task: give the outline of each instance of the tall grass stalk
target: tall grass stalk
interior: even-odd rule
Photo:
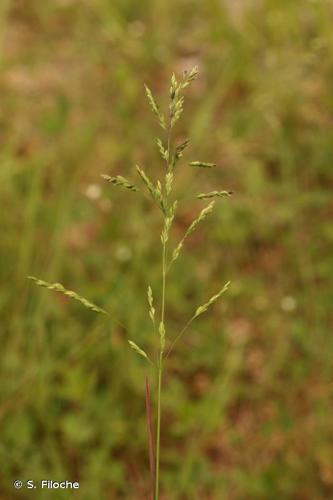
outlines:
[[[178,200],[172,199],[174,176],[176,168],[189,144],[189,140],[173,144],[172,137],[172,132],[183,111],[184,99],[183,92],[198,75],[198,68],[194,67],[191,71],[183,73],[181,80],[177,81],[176,76],[172,74],[169,96],[169,103],[167,113],[162,113],[150,89],[145,85],[146,94],[150,105],[165,136],[164,141],[158,138],[157,143],[158,149],[165,164],[164,176],[162,182],[159,179],[155,185],[143,169],[137,165],[137,172],[149,197],[161,212],[163,225],[161,235],[161,299],[159,321],[156,320],[156,313],[152,288],[148,285],[148,294],[149,316],[152,322],[154,331],[158,336],[157,353],[149,354],[132,340],[128,340],[130,347],[152,365],[156,371],[157,382],[156,407],[156,424],[155,451],[153,445],[149,385],[146,377],[146,402],[149,458],[152,481],[152,493],[154,500],[159,500],[160,488],[161,425],[162,409],[162,389],[164,370],[164,364],[176,345],[193,321],[207,311],[222,295],[228,289],[229,281],[204,304],[196,308],[193,314],[179,333],[170,339],[167,334],[166,321],[166,291],[167,277],[173,264],[179,257],[186,240],[203,220],[213,211],[215,200],[211,201],[200,211],[198,215],[189,226],[180,242],[176,245],[169,256],[169,240],[170,232],[177,210]],[[58,283],[52,284],[36,278],[30,277],[37,285],[59,292],[78,301],[84,306],[95,312],[109,314],[105,310]],[[138,187],[120,175],[113,177],[105,175],[101,176],[114,186],[121,187],[134,192],[141,191]],[[223,198],[230,195],[230,191],[215,190],[207,193],[199,193],[195,198],[201,200],[216,198]],[[209,169],[217,166],[213,163],[198,161],[192,161],[187,164],[195,168]]]

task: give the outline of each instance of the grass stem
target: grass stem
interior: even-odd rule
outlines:
[[[161,399],[162,377],[162,355],[160,355],[160,362],[158,370],[158,383],[157,406],[157,420],[156,443],[156,454],[155,477],[155,495],[154,500],[159,500],[159,479],[160,457],[160,439],[161,417]]]
[[[154,480],[155,476],[154,471],[155,464],[153,439],[152,424],[151,414],[150,391],[148,378],[147,375],[145,379],[146,399],[146,409],[147,429],[148,441],[149,459],[149,463],[151,478],[151,499],[153,499]]]
[[[158,368],[158,378],[157,401],[157,417],[156,440],[156,453],[155,476],[155,496],[154,500],[159,500],[159,480],[160,458],[160,440],[161,418],[161,393],[162,385],[163,363],[163,351],[162,344],[160,344],[160,348]],[[165,301],[166,279],[166,257],[167,247],[166,242],[163,242],[162,255],[162,293],[161,316],[161,322],[164,323],[165,309]]]

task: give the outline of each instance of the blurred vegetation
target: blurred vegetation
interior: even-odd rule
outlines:
[[[81,488],[72,495],[81,499],[147,499],[148,471],[144,400],[145,365],[127,346],[128,336],[147,346],[152,342],[145,296],[147,285],[160,286],[159,218],[139,196],[105,185],[99,174],[121,174],[134,179],[134,163],[141,162],[153,178],[159,175],[160,162],[154,139],[158,131],[144,97],[143,82],[147,82],[157,96],[163,96],[171,73],[199,64],[201,76],[190,91],[179,136],[189,135],[192,145],[185,158],[217,162],[218,168],[210,175],[185,167],[179,168],[180,195],[188,202],[181,207],[174,234],[175,242],[202,205],[191,197],[200,189],[233,189],[233,199],[219,202],[215,215],[189,240],[168,288],[169,332],[177,332],[195,308],[230,278],[232,289],[210,315],[199,320],[171,356],[165,386],[162,470],[162,486],[166,500],[191,499],[234,500],[333,499],[332,338],[333,215],[332,192],[332,153],[333,57],[332,2],[323,0],[282,1],[264,0],[143,0],[136,2],[125,0],[2,0],[0,7],[0,131],[0,221],[1,401],[0,490],[2,499],[30,498],[28,490],[14,491],[13,479],[80,480]],[[61,283],[116,314],[129,332],[63,298],[32,286],[25,278],[30,274]],[[38,490],[38,499],[69,498],[72,493]]]

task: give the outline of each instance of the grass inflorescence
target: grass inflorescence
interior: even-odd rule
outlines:
[[[194,320],[207,311],[228,289],[230,282],[226,283],[221,289],[206,302],[195,309],[193,314],[182,329],[173,336],[167,329],[166,314],[166,284],[168,274],[173,263],[178,259],[186,240],[214,209],[215,199],[204,207],[189,226],[181,239],[169,253],[170,232],[177,213],[178,201],[172,197],[176,170],[177,165],[183,156],[190,143],[189,138],[178,144],[173,144],[172,137],[172,131],[184,111],[184,98],[183,91],[198,77],[198,69],[196,65],[191,71],[183,73],[182,78],[178,81],[176,75],[172,74],[169,95],[169,105],[166,113],[162,112],[151,90],[145,84],[145,89],[149,104],[165,136],[163,140],[158,137],[156,141],[165,169],[162,182],[158,180],[155,185],[142,167],[136,166],[138,176],[152,201],[161,212],[162,222],[162,228],[160,237],[161,245],[161,301],[159,309],[159,317],[157,317],[152,286],[148,286],[147,295],[149,310],[149,315],[158,343],[157,348],[152,354],[147,352],[132,339],[128,340],[130,348],[152,365],[156,371],[157,384],[156,405],[156,424],[155,447],[153,443],[153,434],[151,426],[151,417],[149,383],[146,378],[146,397],[150,468],[152,476],[152,495],[155,500],[159,500],[160,490],[160,475],[162,394],[162,387],[164,371],[164,363],[180,339]],[[52,284],[34,277],[29,277],[38,285],[61,293],[80,302],[84,306],[95,312],[109,314],[105,310],[87,300],[75,292],[68,290],[58,283]],[[117,187],[122,187],[133,192],[141,191],[135,184],[120,175],[113,176],[101,175],[106,181]],[[222,198],[233,194],[229,191],[219,190],[197,194],[196,199]],[[188,166],[206,169],[216,167],[215,163],[199,161],[189,161]]]

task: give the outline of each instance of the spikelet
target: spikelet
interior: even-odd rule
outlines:
[[[183,76],[182,88],[184,88],[188,86],[191,82],[197,78],[199,71],[198,66],[194,66],[188,73],[188,71],[184,71]]]
[[[162,186],[159,180],[158,179],[156,187],[154,191],[154,197],[156,201],[159,205],[164,214],[166,213],[166,205],[162,192]]]
[[[171,228],[173,220],[174,220],[175,214],[177,207],[178,201],[177,203],[177,199],[169,209],[168,214],[165,218],[164,222],[164,226],[161,235],[161,241],[162,245],[166,243],[168,241],[170,228]]]
[[[136,343],[131,340],[128,340],[128,342],[130,346],[135,352],[143,357],[148,361],[152,363],[151,359],[149,357],[146,352],[139,347]]]
[[[184,99],[184,97],[182,96],[178,99],[176,100],[171,112],[171,127],[173,127],[180,117],[183,111]]]
[[[165,184],[166,194],[169,196],[171,194],[173,181],[174,177],[173,171],[171,170],[166,174],[165,179]]]
[[[29,276],[28,279],[32,280],[39,286],[47,288],[49,290],[53,290],[63,294],[78,301],[82,304],[87,308],[95,312],[101,313],[109,315],[109,313],[92,303],[83,297],[80,296],[76,293],[70,290],[65,289],[60,283],[56,283],[52,284],[49,283],[32,276]]]
[[[164,224],[163,229],[161,235],[161,242],[163,246],[168,241],[169,237],[169,232],[172,222],[172,218],[168,217],[166,217],[164,221]]]
[[[154,197],[154,187],[152,183],[147,176],[143,170],[138,166],[136,166],[136,168],[141,178],[147,187],[151,195]]]
[[[203,168],[211,168],[216,167],[216,165],[215,163],[211,163],[198,161],[193,161],[188,163],[189,166]]]
[[[175,76],[175,74],[173,73],[171,78],[170,95],[170,101],[174,101],[176,99],[180,88]]]
[[[166,148],[163,145],[162,141],[158,138],[156,140],[158,148],[162,158],[163,159],[167,161],[168,161],[168,152]]]
[[[187,139],[181,143],[180,144],[176,146],[175,151],[175,158],[176,160],[180,159],[183,155],[183,153],[186,148],[189,144],[190,143],[189,139]]]
[[[175,75],[173,74],[171,78],[170,97],[169,112],[170,110],[170,124],[172,128],[178,120],[183,112],[184,98],[180,93],[186,87],[197,77],[198,73],[198,68],[196,65],[192,70],[188,72],[184,72],[182,82],[177,82]]]
[[[234,193],[231,191],[212,191],[208,193],[202,193],[196,196],[199,199],[207,199],[215,197],[221,197],[230,196]]]
[[[116,186],[121,186],[132,191],[138,191],[138,188],[137,188],[126,179],[123,177],[119,175],[112,177],[111,177],[107,175],[103,174],[100,176],[106,180]]]
[[[230,284],[230,281],[228,281],[224,286],[217,294],[210,298],[208,302],[201,306],[197,308],[197,309],[194,315],[194,318],[196,318],[208,310],[208,308],[216,302],[225,291],[227,291],[228,288]]]
[[[148,297],[149,311],[149,315],[151,320],[154,325],[155,323],[155,309],[153,303],[153,298],[152,289],[149,285],[148,287],[147,296]]]
[[[186,231],[184,236],[177,246],[173,252],[170,264],[175,261],[178,257],[183,246],[185,240],[196,228],[200,222],[204,220],[207,216],[209,214],[212,212],[214,205],[215,202],[213,201],[202,210],[199,215],[191,224]]]
[[[203,209],[202,210],[199,215],[191,224],[187,230],[185,234],[185,237],[189,236],[196,228],[198,224],[206,218],[206,216],[212,212],[214,205],[215,202],[213,201]]]
[[[144,85],[147,97],[150,105],[154,113],[157,117],[160,125],[163,129],[166,129],[165,119],[163,114],[161,113],[154,97],[153,96],[151,91],[147,85]]]
[[[161,185],[159,181],[158,180],[157,185],[156,189],[145,173],[138,165],[136,165],[136,169],[142,180],[146,186],[152,198],[157,202],[161,209],[164,214],[166,213],[166,208],[164,198],[163,198]]]

